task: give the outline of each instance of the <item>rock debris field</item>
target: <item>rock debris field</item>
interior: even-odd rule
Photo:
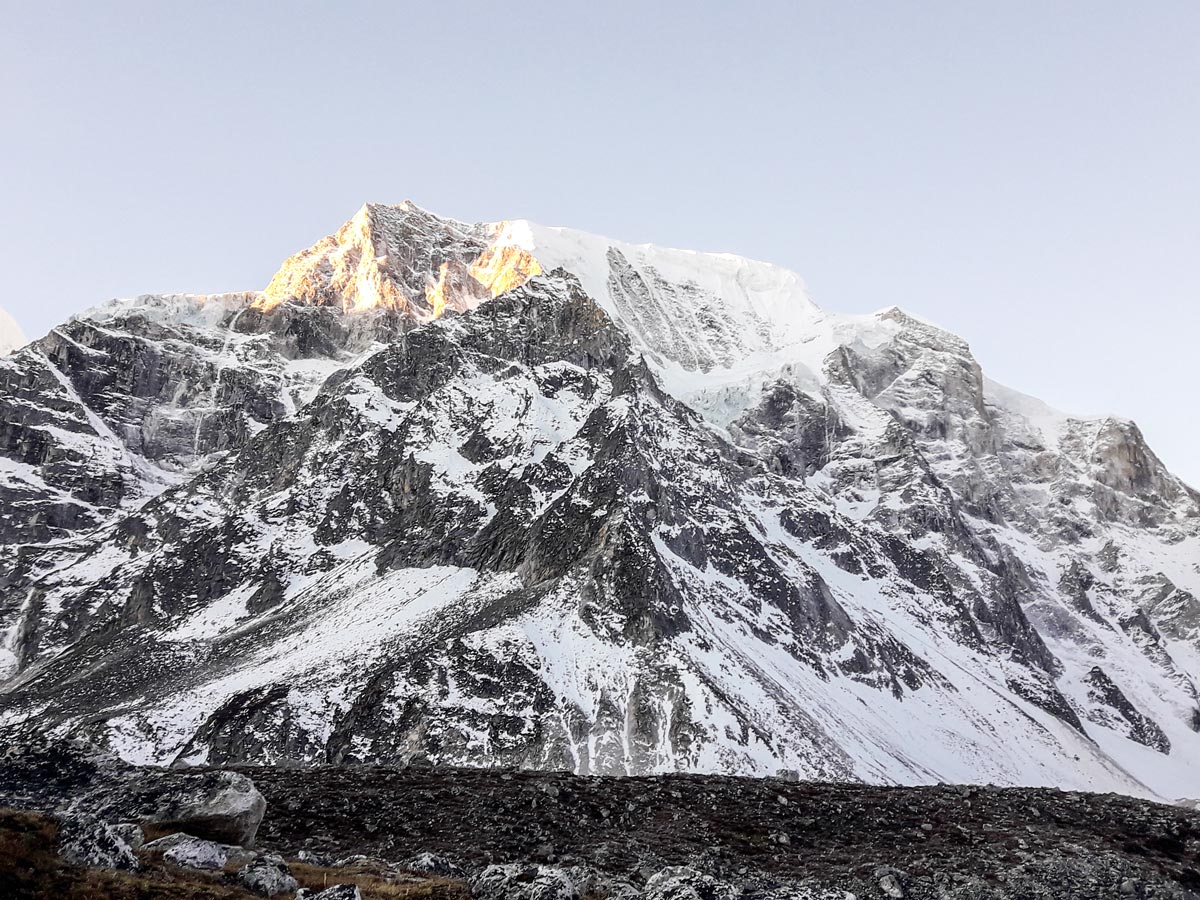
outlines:
[[[356,853],[395,859],[429,851],[455,860],[469,870],[495,863],[533,863],[564,868],[584,866],[640,887],[666,866],[687,866],[728,888],[764,896],[788,896],[784,886],[806,885],[869,897],[1190,897],[1200,890],[1200,814],[1125,797],[1038,789],[949,786],[895,788],[695,775],[619,778],[492,770],[353,767],[297,770],[244,768],[268,800],[259,840],[284,852],[337,856]]]

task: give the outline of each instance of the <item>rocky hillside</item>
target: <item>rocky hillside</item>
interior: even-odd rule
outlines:
[[[131,760],[162,763],[445,763],[622,774],[686,771],[768,775],[785,768],[813,778],[879,783],[986,782],[1107,790],[1170,798],[1200,795],[1200,495],[1166,471],[1129,420],[1073,418],[987,380],[964,341],[894,307],[860,317],[821,311],[791,272],[735,257],[635,246],[524,222],[463,226],[408,205],[364,208],[339,231],[287,261],[263,293],[139,298],[90,310],[0,361],[0,721],[89,736]]]

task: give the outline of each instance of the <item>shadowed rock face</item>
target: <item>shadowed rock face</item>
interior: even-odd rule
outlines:
[[[1200,511],[1194,493],[1163,469],[1129,424],[1068,418],[987,381],[964,341],[894,309],[869,317],[831,317],[797,293],[795,276],[742,260],[637,248],[528,226],[465,226],[409,207],[369,207],[340,232],[290,260],[265,294],[145,298],[92,311],[0,363],[3,572],[0,583],[0,723],[16,719],[89,735],[130,759],[160,762],[461,763],[622,774],[682,769],[770,774],[782,767],[837,780],[1037,782],[1174,795],[1200,795],[1197,677]]]

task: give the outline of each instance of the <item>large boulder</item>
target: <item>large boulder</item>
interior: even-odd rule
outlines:
[[[86,867],[116,869],[133,871],[139,869],[139,863],[130,846],[113,827],[91,816],[79,814],[69,814],[59,818],[58,851],[60,856],[71,864]]]
[[[0,756],[0,805],[49,813],[75,812],[111,822],[132,822],[156,826],[157,832],[176,830],[220,843],[251,847],[265,810],[265,800],[249,779],[238,773],[223,771],[188,772],[133,766],[82,741],[56,740],[30,734],[6,734],[1,736],[8,747]]]
[[[562,869],[547,866],[519,864],[489,865],[471,880],[471,896],[477,900],[579,900],[580,893],[570,876]]]
[[[290,893],[297,890],[298,884],[287,865],[281,857],[272,854],[260,857],[243,868],[238,873],[238,878],[247,888],[263,896],[272,897],[284,893]]]
[[[160,852],[164,860],[180,867],[204,870],[222,869],[229,860],[228,846],[186,834],[178,833],[143,845],[145,850]]]
[[[731,900],[738,892],[730,885],[687,866],[672,866],[661,870],[648,879],[644,893],[646,900]]]
[[[159,830],[176,829],[221,843],[252,847],[266,808],[265,799],[250,779],[239,773],[220,771],[183,774],[161,771],[143,771],[129,782],[125,796],[115,799],[114,804],[133,810],[142,822],[157,825]]]

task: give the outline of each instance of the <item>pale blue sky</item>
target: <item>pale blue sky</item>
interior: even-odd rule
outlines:
[[[363,202],[411,200],[442,214],[473,221],[525,217],[637,241],[740,253],[795,268],[824,307],[861,312],[896,303],[965,336],[992,377],[1068,410],[1134,416],[1170,466],[1200,485],[1200,418],[1196,396],[1200,290],[1200,2],[1041,2],[605,3],[63,3],[2,0],[0,39],[0,301],[32,336],[98,300],[140,293],[260,288],[285,256],[333,230]]]

